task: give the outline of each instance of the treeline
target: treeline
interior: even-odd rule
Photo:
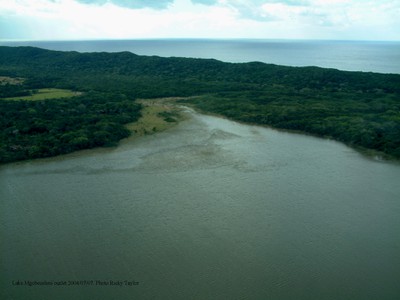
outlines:
[[[139,56],[128,52],[116,53],[85,53],[52,51],[29,47],[0,47],[0,75],[25,78],[26,91],[49,87],[69,89],[86,93],[93,91],[100,93],[120,93],[131,99],[140,98],[200,96],[189,100],[194,104],[205,111],[215,112],[237,120],[306,132],[321,136],[328,136],[354,146],[378,150],[400,159],[400,75],[342,71],[315,67],[287,67],[261,63],[225,63],[211,59],[165,58],[153,56]]]
[[[22,101],[0,100],[0,163],[36,158],[48,157],[72,152],[78,150],[102,146],[113,146],[121,139],[127,137],[130,133],[123,125],[127,123],[136,121],[140,116],[141,106],[122,94],[117,94],[90,92],[83,95],[67,99],[56,99],[37,101]]]
[[[28,96],[32,94],[33,92],[26,87],[21,84],[3,84],[5,85],[0,85],[0,98],[19,97]]]

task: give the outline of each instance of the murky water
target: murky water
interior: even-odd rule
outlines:
[[[1,299],[400,299],[400,168],[398,164],[373,161],[337,142],[245,125],[214,117],[192,113],[192,118],[169,131],[122,143],[118,148],[87,151],[58,158],[8,165],[0,168]],[[100,285],[100,281],[133,281],[134,284],[120,286]],[[18,281],[47,281],[53,285],[17,285]],[[73,280],[84,281],[69,286],[61,285]]]

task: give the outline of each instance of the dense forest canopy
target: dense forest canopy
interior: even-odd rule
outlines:
[[[342,71],[315,67],[288,67],[256,62],[248,63],[226,63],[210,59],[176,58],[165,58],[153,56],[139,56],[129,52],[113,53],[85,53],[53,51],[30,47],[0,47],[0,76],[7,78],[19,78],[14,82],[1,81],[0,86],[0,122],[1,130],[0,163],[28,158],[49,156],[73,151],[79,149],[111,144],[128,135],[122,124],[137,120],[140,115],[140,105],[134,103],[136,98],[177,97],[188,97],[186,101],[205,111],[217,113],[237,120],[304,132],[336,139],[357,147],[376,150],[393,157],[400,158],[400,75]],[[42,88],[55,88],[79,92],[75,98],[36,101],[17,101],[4,99],[11,97],[21,97],[33,94]],[[63,122],[74,125],[59,125]]]

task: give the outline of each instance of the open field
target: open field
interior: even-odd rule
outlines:
[[[34,101],[50,99],[63,98],[67,98],[76,96],[80,94],[79,92],[63,89],[49,88],[45,88],[43,89],[39,89],[37,93],[32,94],[34,95],[18,97],[3,98],[6,100],[21,100]]]
[[[17,78],[6,76],[0,76],[0,85],[4,85],[8,84],[15,85],[23,83],[24,79],[22,78]]]
[[[159,99],[138,100],[136,101],[144,106],[141,112],[142,116],[137,122],[128,124],[125,126],[136,136],[140,136],[157,132],[165,130],[175,125],[184,118],[183,114],[180,109],[176,105],[171,102],[177,99],[173,98],[161,98]]]

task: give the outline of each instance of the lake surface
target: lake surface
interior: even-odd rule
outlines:
[[[400,42],[349,41],[288,40],[253,40],[249,39],[237,40],[214,40],[192,39],[163,39],[159,40],[111,40],[89,41],[54,41],[0,42],[0,45],[17,46],[34,46],[54,50],[88,52],[114,52],[129,51],[141,55],[156,55],[166,57],[174,56],[179,57],[212,58],[228,62],[244,62],[257,61],[282,65],[297,66],[315,66],[333,68],[352,71],[361,71],[400,74]]]
[[[225,119],[189,112],[192,117],[171,130],[134,140],[128,139],[117,148],[86,151],[56,158],[7,165],[0,168],[1,281],[0,299],[353,299],[400,299],[400,165],[372,160],[337,142],[236,123]],[[53,286],[16,286],[11,280],[49,281]],[[96,286],[96,281],[136,281],[136,286]],[[54,286],[55,281],[86,280],[94,283],[81,286]]]

